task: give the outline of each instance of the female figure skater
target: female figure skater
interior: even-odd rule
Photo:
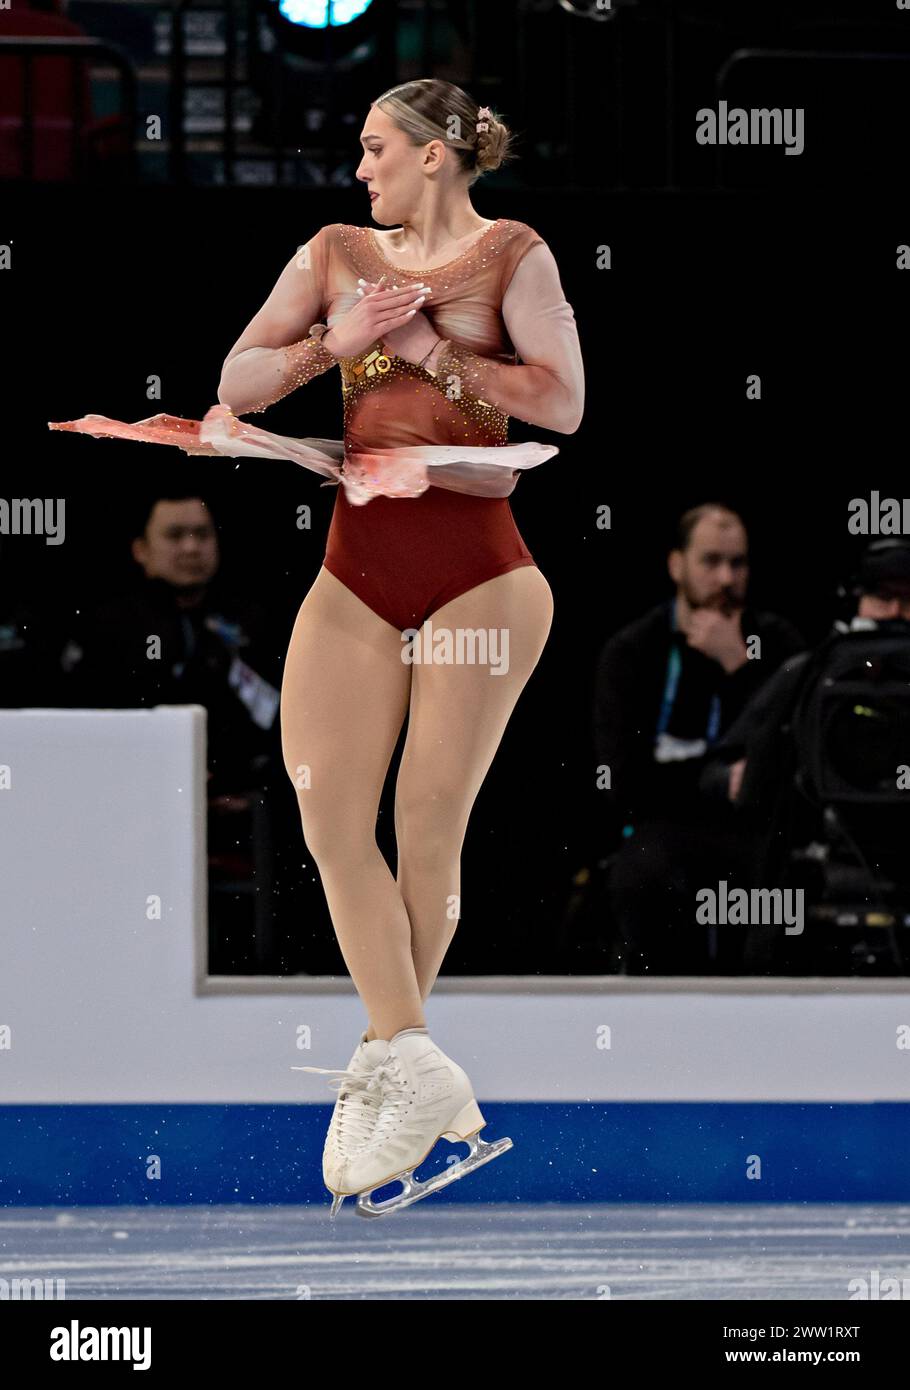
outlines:
[[[479,218],[468,197],[471,184],[506,158],[511,137],[503,124],[456,86],[432,78],[396,86],[373,102],[359,138],[364,152],[356,174],[370,196],[372,218],[390,231],[340,224],[325,226],[296,254],[225,359],[209,437],[233,435],[237,452],[281,453],[280,438],[239,422],[337,364],[341,369],[344,415],[344,464],[326,466],[325,440],[298,441],[297,459],[339,482],[323,566],[299,609],[288,650],[280,698],[285,767],[297,791],[305,841],[319,869],[341,951],[369,1020],[340,1084],[322,1161],[334,1215],[347,1195],[358,1194],[357,1211],[368,1216],[409,1204],[511,1147],[509,1139],[485,1145],[478,1135],[484,1123],[467,1074],[430,1039],[423,1010],[458,922],[460,854],[470,812],[519,695],[545,647],[553,612],[552,593],[515,525],[508,499],[520,469],[558,452],[540,444],[507,445],[509,415],[566,435],[577,430],[583,411],[583,368],[574,318],[548,245],[524,222]],[[494,630],[508,639],[506,670],[465,660],[407,661],[403,637],[429,624],[434,635]],[[374,838],[379,798],[405,716],[409,724],[395,790],[396,880]],[[441,1137],[469,1141],[468,1157],[422,1184],[411,1176]],[[368,1194],[398,1177],[403,1191],[375,1206]],[[157,417],[131,429],[134,437],[156,437],[150,427],[175,417]]]

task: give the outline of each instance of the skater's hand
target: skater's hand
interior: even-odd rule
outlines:
[[[382,346],[395,355],[411,363],[420,363],[426,358],[440,337],[424,312],[420,311],[413,315],[401,327],[390,329],[382,334]],[[376,288],[371,282],[364,282],[364,294]],[[426,287],[421,292],[428,295],[433,292]]]
[[[375,342],[407,324],[419,314],[420,307],[431,292],[429,287],[418,284],[400,288],[387,286],[384,275],[379,283],[366,285],[358,302],[323,337],[324,346],[337,357],[353,357],[362,353]]]

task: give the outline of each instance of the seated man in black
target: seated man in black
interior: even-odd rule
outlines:
[[[748,844],[726,810],[700,791],[699,780],[706,754],[751,697],[786,658],[805,648],[800,634],[784,618],[747,607],[748,545],[742,518],[723,504],[708,503],[685,512],[678,525],[678,541],[667,560],[676,595],[611,637],[603,647],[596,676],[594,734],[608,845],[619,846],[610,874],[610,899],[626,973],[697,973],[708,965],[707,928],[696,924],[696,891],[725,879],[731,883],[748,870]]]
[[[133,586],[110,597],[89,614],[64,653],[72,703],[90,707],[149,707],[158,704],[201,704],[208,712],[209,797],[260,788],[280,747],[278,727],[279,672],[264,610],[249,599],[227,595],[218,577],[220,562],[218,538],[210,510],[199,495],[176,493],[158,496],[142,508],[130,550],[142,573]]]

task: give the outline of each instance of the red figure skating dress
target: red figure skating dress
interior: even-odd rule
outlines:
[[[358,302],[358,281],[430,285],[433,292],[421,309],[447,344],[432,371],[401,358],[378,341],[356,358],[336,358],[312,336],[276,352],[276,380],[263,399],[212,407],[201,422],[162,414],[131,425],[94,414],[49,428],[173,444],[191,453],[288,458],[339,486],[327,542],[324,566],[389,623],[400,629],[418,626],[438,607],[486,580],[534,560],[517,530],[508,500],[521,470],[535,467],[558,452],[556,445],[507,443],[509,415],[567,433],[577,428],[583,394],[583,370],[573,311],[564,296],[552,252],[530,226],[512,219],[498,219],[461,255],[434,270],[406,270],[387,259],[372,228],[340,224],[326,225],[303,247],[285,273],[294,273],[294,300],[303,319],[333,325]],[[344,416],[344,441],[280,436],[261,429],[242,417],[260,410],[332,366],[340,369]]]

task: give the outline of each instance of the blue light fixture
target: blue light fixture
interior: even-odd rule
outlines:
[[[353,22],[362,16],[370,7],[372,0],[278,0],[278,10],[282,17],[290,23],[309,29],[323,29],[329,27],[340,27]]]

